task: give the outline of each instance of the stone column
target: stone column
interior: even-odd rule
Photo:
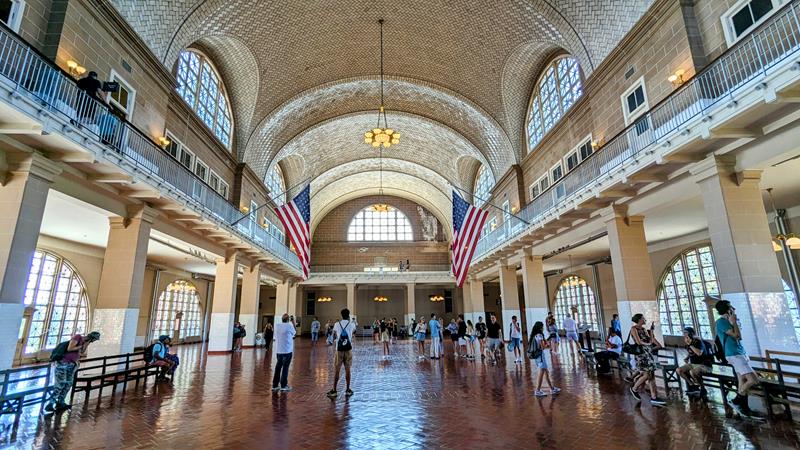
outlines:
[[[275,323],[279,323],[282,315],[289,312],[289,306],[290,292],[292,288],[290,279],[276,285]]]
[[[350,312],[351,320],[356,318],[356,283],[346,283],[347,299],[347,307]]]
[[[89,347],[89,356],[94,357],[132,352],[135,344],[139,311],[150,233],[153,221],[159,212],[145,205],[129,207],[127,217],[109,217],[110,229],[101,274],[96,308],[93,312],[93,324],[90,331],[100,331],[101,339]]]
[[[0,370],[11,368],[16,352],[19,331],[25,308],[24,299],[32,258],[36,248],[44,210],[50,185],[61,171],[61,166],[39,154],[28,154],[12,153],[4,154],[0,150],[0,163],[5,155],[8,170],[4,173],[0,172],[0,240]]]
[[[408,325],[413,320],[415,320],[416,310],[415,283],[406,283],[406,313],[404,317],[404,322],[400,325]]]
[[[548,296],[544,274],[542,257],[525,252],[522,256],[522,267],[523,289],[525,301],[525,309],[527,332],[530,333],[536,321],[544,321],[549,310]]]
[[[260,287],[260,274],[261,264],[257,263],[245,268],[242,280],[241,293],[241,301],[239,313],[239,320],[245,327],[247,334],[243,340],[243,347],[252,347],[255,343],[255,334],[261,330],[257,330],[258,322],[258,318]]]
[[[722,298],[729,300],[736,310],[740,323],[744,346],[751,355],[764,355],[765,350],[797,351],[798,345],[781,279],[780,271],[772,244],[768,221],[759,184],[762,172],[749,170],[734,172],[735,159],[712,157],[698,164],[692,171],[701,189],[709,227],[709,231]]]
[[[506,265],[502,262],[499,268],[499,272],[502,306],[501,317],[497,318],[502,322],[503,328],[503,339],[509,339],[508,334],[512,316],[518,316],[518,321],[521,316],[518,288],[516,274],[516,267]]]
[[[471,320],[474,326],[477,322],[478,317],[483,317],[486,323],[483,289],[483,282],[475,279],[470,279],[463,285],[463,289],[465,304],[465,319]]]
[[[233,345],[233,328],[235,312],[236,293],[238,286],[238,270],[239,262],[237,253],[233,252],[216,261],[216,268],[208,348],[208,353],[220,353],[231,352]]]
[[[627,207],[616,205],[603,212],[608,233],[617,300],[617,307],[623,335],[621,339],[625,340],[628,332],[632,325],[631,319],[634,314],[640,313],[644,315],[648,323],[655,322],[655,333],[658,339],[663,343],[658,306],[655,294],[655,289],[650,258],[643,224],[644,216],[627,216]]]

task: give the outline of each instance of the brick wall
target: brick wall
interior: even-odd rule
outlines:
[[[386,257],[389,265],[397,265],[402,260],[409,259],[413,268],[415,264],[449,264],[448,244],[444,241],[443,226],[437,221],[439,231],[436,242],[422,242],[421,222],[417,204],[408,200],[389,196],[382,197],[370,196],[352,200],[341,205],[329,213],[320,223],[315,230],[312,242],[312,265],[372,265],[375,257]],[[412,226],[413,242],[386,242],[382,243],[370,242],[347,242],[347,230],[352,219],[361,209],[381,201],[397,208],[405,214]],[[369,248],[364,253],[358,250],[362,248]],[[423,208],[427,215],[431,213]]]

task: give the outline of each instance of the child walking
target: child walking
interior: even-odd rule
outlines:
[[[552,395],[559,393],[561,389],[553,386],[549,375],[550,359],[550,352],[546,351],[549,347],[548,342],[543,333],[544,329],[544,325],[541,321],[537,321],[534,325],[531,335],[532,335],[530,340],[531,344],[530,355],[538,368],[538,373],[537,386],[534,395],[540,398],[547,395],[541,390],[543,379],[546,379]]]

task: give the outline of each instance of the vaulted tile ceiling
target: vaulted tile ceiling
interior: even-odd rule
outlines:
[[[315,195],[311,207],[322,214],[349,198],[376,193],[379,184],[377,151],[363,143],[362,134],[374,124],[380,95],[379,70],[378,18],[385,18],[386,103],[389,125],[403,133],[402,144],[384,151],[384,169],[392,173],[382,178],[387,193],[420,201],[422,192],[430,194],[424,200],[425,206],[441,215],[444,224],[449,213],[449,184],[470,191],[480,164],[488,165],[497,179],[525,155],[524,130],[525,114],[537,73],[555,52],[569,52],[579,60],[585,78],[589,76],[642,15],[654,0],[290,0],[280,2],[245,0],[112,0],[113,4],[167,68],[173,68],[181,49],[193,47],[204,51],[217,66],[230,95],[233,109],[237,156],[262,176],[276,163],[283,169],[288,187],[310,178]]]

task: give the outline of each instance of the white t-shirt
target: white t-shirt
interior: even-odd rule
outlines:
[[[577,333],[577,326],[575,320],[571,318],[565,318],[563,322],[563,325],[566,332],[571,333]]]
[[[282,321],[274,325],[275,350],[276,354],[284,354],[293,352],[293,344],[296,331],[294,324],[290,322],[283,323]]]
[[[315,320],[311,323],[311,331],[314,332],[319,332],[320,328],[321,325],[319,321]]]
[[[334,324],[334,342],[338,341],[339,337],[345,330],[350,338],[351,345],[355,345],[354,344],[355,333],[357,328],[357,324],[355,320],[351,319],[341,319]]]
[[[509,337],[512,338],[522,338],[521,327],[519,321],[515,324],[512,322],[509,327],[510,332],[509,333]]]
[[[620,337],[615,335],[608,339],[609,343],[611,343],[613,347],[607,350],[621,355],[622,347],[622,341]]]

